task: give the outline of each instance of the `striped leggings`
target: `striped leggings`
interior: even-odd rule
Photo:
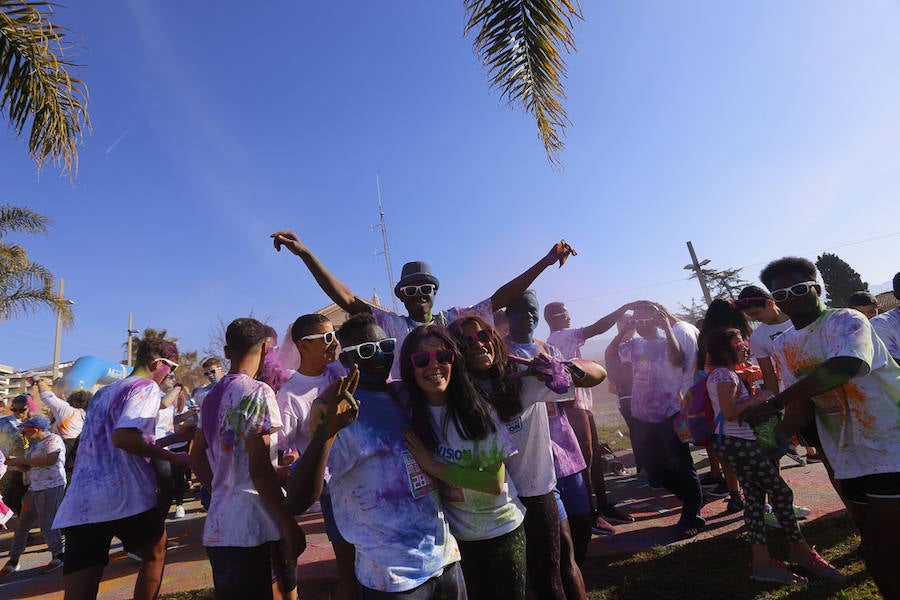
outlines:
[[[800,541],[802,537],[793,509],[793,492],[780,475],[777,465],[767,457],[765,450],[754,440],[725,436],[714,436],[710,442],[715,452],[733,468],[739,479],[745,495],[744,521],[750,543],[757,545],[767,544],[767,538],[764,517],[766,496],[768,495],[774,513],[789,541]]]

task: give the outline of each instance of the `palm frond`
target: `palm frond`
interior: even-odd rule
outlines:
[[[71,302],[59,296],[55,289],[55,279],[50,271],[45,267],[37,263],[30,263],[23,269],[16,272],[6,273],[4,277],[0,278],[0,321],[17,317],[26,314],[32,314],[39,308],[49,308],[61,314],[64,326],[68,328],[74,324],[74,318]]]
[[[0,244],[0,287],[2,283],[10,274],[18,273],[28,267],[29,261],[27,254],[23,247],[16,244]]]
[[[512,104],[518,104],[535,117],[540,137],[549,161],[556,166],[560,164],[559,154],[563,147],[564,129],[570,122],[564,107],[565,91],[563,81],[567,72],[561,51],[575,51],[573,27],[575,19],[582,19],[580,3],[567,0],[465,0],[468,17],[465,33],[477,31],[474,46],[488,70],[491,87],[500,91],[501,96]]]
[[[48,217],[27,208],[7,205],[0,205],[0,237],[9,232],[32,233],[38,233],[47,234],[51,221]]]
[[[52,159],[71,179],[77,173],[78,161],[77,147],[83,139],[83,128],[89,128],[90,122],[86,111],[88,93],[86,83],[69,75],[69,70],[80,66],[64,58],[65,52],[71,47],[64,44],[66,29],[54,24],[50,20],[55,4],[47,1],[0,0],[0,105],[0,111],[4,111],[17,136],[21,135],[30,121],[28,140],[29,153],[40,169],[47,158]]]

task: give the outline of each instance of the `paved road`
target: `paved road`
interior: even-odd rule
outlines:
[[[669,529],[678,519],[678,502],[670,494],[649,489],[642,475],[626,475],[607,479],[611,498],[637,518],[634,524],[619,527],[617,535],[603,538],[595,536],[589,549],[585,570],[589,572],[592,567],[592,558],[628,554],[676,542]],[[184,519],[168,522],[169,545],[166,570],[162,589],[163,593],[212,587],[212,580],[208,562],[201,545],[201,533],[205,515],[196,500],[186,504],[187,515]],[[46,575],[39,575],[39,568],[50,560],[50,556],[39,535],[35,537],[21,561],[22,571],[0,581],[0,599],[61,599],[62,579],[61,571]],[[812,508],[811,520],[842,511],[841,502],[833,490],[821,465],[797,466],[785,459],[783,475],[795,491],[796,503]],[[335,576],[333,554],[325,536],[321,516],[314,508],[299,519],[307,535],[308,547],[298,562],[299,578],[308,581],[332,581]],[[119,546],[114,546],[101,588],[100,598],[114,600],[130,598],[137,572],[137,565],[126,557]],[[735,532],[743,525],[741,515],[724,515],[725,502],[715,501],[703,507],[703,515],[708,521],[708,527],[699,537],[703,538]],[[12,538],[12,532],[5,532],[0,535],[0,558],[4,563]],[[705,470],[705,451],[699,450],[694,453],[695,461]],[[621,456],[628,467],[633,465],[630,453]]]

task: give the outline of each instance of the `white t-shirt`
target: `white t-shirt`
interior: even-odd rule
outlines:
[[[224,376],[205,398],[201,409],[202,429],[207,446],[207,455],[212,473],[212,497],[206,519],[203,535],[203,546],[223,547],[252,547],[281,538],[279,525],[261,499],[250,476],[249,459],[245,438],[252,434],[268,434],[281,428],[280,415],[273,390],[266,384],[255,380],[244,374],[229,374]]]
[[[510,478],[513,482],[520,497],[530,497],[541,496],[551,492],[556,484],[556,479],[549,427],[548,411],[545,403],[572,400],[571,396],[557,394],[533,377],[523,377],[520,397],[522,409],[520,414],[503,423],[510,435],[512,442],[519,452],[507,458],[506,467]],[[486,393],[491,394],[489,388]]]
[[[310,408],[313,402],[324,390],[327,386],[345,374],[345,369],[337,362],[330,363],[321,375],[315,376],[304,375],[299,372],[294,372],[278,391],[276,397],[282,420],[282,429],[277,435],[277,441],[273,442],[273,448],[286,451],[295,447],[301,454],[305,451],[311,440],[311,433],[309,429]]]
[[[523,508],[517,497],[516,490],[509,477],[506,477],[500,494],[496,495],[455,486],[442,481],[438,482],[440,496],[444,506],[451,531],[458,540],[472,541],[493,539],[512,531],[524,521]],[[517,452],[505,427],[499,425],[497,419],[493,419],[496,430],[480,440],[467,440],[462,438],[451,419],[443,427],[447,406],[428,406],[432,429],[436,432],[437,444],[434,453],[436,461],[472,470],[477,470],[506,460]]]
[[[159,408],[155,430],[155,439],[158,440],[169,435],[174,433],[174,424],[175,408],[173,404],[165,408]]]
[[[547,339],[548,344],[558,348],[565,360],[582,359],[581,348],[585,343],[584,332],[584,328],[570,328],[551,332]],[[575,400],[574,407],[583,410],[592,411],[592,393],[591,388],[576,387],[574,391]]]
[[[900,307],[898,307],[874,317],[870,322],[878,335],[884,343],[890,356],[894,357],[895,359],[900,358]]]
[[[737,390],[736,404],[739,406],[749,401],[750,397],[746,387],[735,372],[727,368],[721,367],[715,367],[707,377],[706,385],[713,411],[717,419],[721,412],[718,388],[718,383],[729,383],[735,385]],[[755,440],[756,436],[750,426],[737,420],[730,420],[724,419],[721,434],[728,436],[751,440]],[[719,433],[718,426],[715,433]]]
[[[696,368],[696,363],[698,348],[699,330],[693,325],[684,321],[676,321],[672,326],[674,336],[681,350],[684,354],[684,363],[682,367],[682,381],[680,390],[683,395],[691,388],[694,382],[694,375]],[[662,337],[666,338],[664,332]]]
[[[773,352],[774,340],[787,330],[793,329],[792,321],[788,320],[782,323],[772,324],[759,323],[750,336],[749,341],[751,346],[752,356],[757,359],[771,357]]]
[[[27,459],[46,457],[54,453],[59,452],[56,462],[51,465],[43,467],[32,467],[28,472],[30,479],[30,490],[40,491],[66,485],[65,462],[65,446],[61,437],[50,432],[44,439],[30,444],[26,454]]]
[[[668,356],[668,342],[665,337],[649,340],[639,337],[635,337],[620,344],[618,351],[620,360],[632,365],[632,394],[631,411],[634,418],[647,422],[660,423],[679,412],[680,408],[680,394],[684,381],[684,373],[681,367],[673,365]],[[685,356],[696,355],[696,347],[690,354],[683,348]]]
[[[459,561],[460,556],[456,540],[450,532],[433,480],[425,473],[404,446],[403,429],[410,427],[405,408],[389,393],[358,389],[354,395],[360,404],[358,419],[340,431],[335,438],[328,458],[329,486],[336,523],[342,536],[357,549],[355,569],[358,582],[371,589],[388,592],[407,591],[442,573],[445,566]]]
[[[53,529],[117,520],[144,512],[156,505],[157,478],[148,458],[133,455],[113,446],[112,437],[115,429],[138,429],[148,444],[153,443],[155,426],[160,400],[160,389],[154,381],[139,376],[132,376],[102,388],[95,394],[88,409],[80,439],[71,482],[54,521]]]
[[[390,378],[394,380],[401,380],[399,359],[400,349],[408,333],[417,327],[426,324],[417,322],[407,316],[403,316],[388,310],[376,307],[370,306],[377,323],[384,331],[388,338],[396,338],[395,359],[392,366]],[[433,314],[433,324],[445,326],[461,316],[476,315],[481,317],[493,326],[493,313],[491,299],[489,298],[469,307],[455,307]]]
[[[48,390],[40,394],[41,401],[50,409],[53,419],[53,430],[64,439],[76,439],[80,434],[83,427],[85,416],[85,410],[72,407],[69,403],[57,397],[53,392]]]
[[[856,357],[865,363],[865,373],[830,391],[814,397],[817,427],[823,449],[833,467],[836,479],[848,479],[876,473],[900,473],[900,368],[888,354],[885,345],[875,333],[868,319],[860,312],[850,309],[834,309],[826,311],[814,322],[800,330],[791,329],[775,339],[774,354],[785,384],[790,386],[832,357]]]

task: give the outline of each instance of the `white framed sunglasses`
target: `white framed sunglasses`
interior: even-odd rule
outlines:
[[[162,362],[170,366],[170,373],[174,373],[179,366],[179,364],[165,358],[160,357],[153,360],[153,363]]]
[[[359,344],[342,348],[341,355],[355,351],[360,359],[368,359],[373,357],[378,351],[389,354],[394,352],[396,344],[396,338],[388,338],[378,341],[369,341]]]
[[[336,333],[333,331],[323,333],[306,335],[300,338],[302,340],[322,339],[326,346],[330,346],[335,342],[336,338]]]
[[[412,297],[418,295],[429,295],[433,294],[437,287],[433,284],[422,284],[420,285],[413,285],[401,286],[400,291],[407,297]]]
[[[808,281],[804,282],[801,282],[788,287],[774,290],[771,290],[770,294],[775,302],[783,302],[791,295],[798,297],[808,294],[812,287],[819,284],[815,281]]]

